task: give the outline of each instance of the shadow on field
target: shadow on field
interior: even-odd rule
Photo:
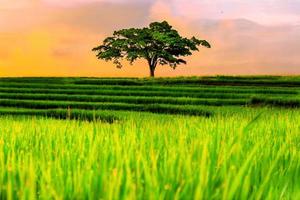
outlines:
[[[275,99],[269,98],[265,98],[253,97],[250,101],[250,105],[253,106],[271,106],[275,107],[292,108],[299,108],[300,106],[300,101],[297,99],[281,99],[277,98]]]
[[[0,110],[0,116],[12,115],[17,116],[37,116],[51,118],[62,120],[73,120],[94,121],[100,121],[106,123],[112,124],[121,120],[121,118],[114,115],[110,115],[105,113],[97,114],[92,112],[84,111],[78,111],[74,110],[70,111],[61,109],[55,109],[53,110]]]

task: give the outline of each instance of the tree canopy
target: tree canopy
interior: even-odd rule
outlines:
[[[194,37],[190,39],[182,37],[168,22],[164,21],[162,22],[155,22],[150,24],[149,27],[141,28],[132,28],[115,31],[111,37],[107,37],[100,46],[94,48],[92,49],[98,53],[96,55],[98,59],[102,59],[106,61],[113,61],[119,69],[122,67],[121,59],[127,59],[131,64],[138,59],[145,59],[148,63],[150,71],[150,76],[153,77],[156,68],[158,64],[163,65],[168,65],[174,69],[181,64],[186,64],[186,61],[181,58],[182,57],[192,55],[192,51],[198,51],[200,45],[209,48],[212,46],[205,40],[201,40]]]

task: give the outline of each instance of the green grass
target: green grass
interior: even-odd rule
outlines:
[[[161,199],[273,199],[300,199],[300,181],[300,77],[292,77],[262,76],[258,77],[218,76],[217,77],[161,78],[156,79],[120,78],[0,78],[0,199]]]
[[[255,105],[266,105],[280,107],[289,107],[293,108],[300,107],[300,100],[299,96],[298,98],[264,98],[254,97],[256,98],[252,98],[250,104]]]
[[[179,85],[185,84],[184,85],[190,84],[188,85],[208,85],[225,86],[223,85],[232,86],[254,86],[285,87],[300,87],[300,80],[296,79],[287,79],[283,80],[278,78],[279,79],[262,79],[244,78],[227,78],[229,79],[221,78],[192,78],[186,79],[166,79],[142,80],[121,79],[119,80],[108,79],[88,80],[79,80],[74,82],[77,84],[86,84],[109,85],[120,85],[118,84],[127,85],[145,85],[150,84],[155,85],[157,84],[172,85],[176,84]]]
[[[201,104],[208,105],[243,105],[247,103],[247,99],[240,98],[236,98],[230,99],[223,97],[219,99],[210,97],[211,98],[180,98],[148,96],[147,97],[139,96],[117,96],[95,95],[79,95],[71,94],[73,95],[59,94],[28,94],[26,93],[22,94],[16,93],[12,93],[6,94],[0,93],[0,99],[25,100],[41,100],[62,101],[85,102],[110,102],[138,104],[160,104],[183,105],[203,105]]]
[[[229,99],[248,98],[256,94],[234,94],[213,92],[207,93],[193,92],[174,92],[154,91],[150,91],[144,90],[146,91],[124,90],[72,90],[74,89],[69,90],[65,90],[39,89],[15,89],[9,88],[11,89],[1,90],[0,88],[0,93],[2,96],[9,95],[20,95],[18,96],[27,95],[43,95],[54,96],[60,94],[68,96],[80,95],[99,96],[97,97],[110,96],[115,96],[117,99],[117,96],[144,97],[151,97],[149,98],[158,97],[171,97],[176,99],[181,97],[196,98],[224,98]],[[289,96],[295,96],[293,95],[286,95]],[[279,96],[281,95],[276,95]]]
[[[112,124],[108,124],[96,122],[92,123],[76,121],[60,121],[42,118],[1,117],[0,124],[0,193],[2,198],[21,198],[88,199],[230,199],[300,199],[300,136],[299,111],[278,112],[274,110],[266,110],[261,116],[256,112],[228,117],[218,116],[211,118],[170,117],[128,116],[127,121]]]
[[[56,83],[28,83],[8,82],[8,83],[0,81],[0,86],[1,90],[24,88],[27,89],[68,89],[81,90],[79,89],[88,90],[123,90],[125,89],[131,91],[149,91],[180,92],[210,92],[231,93],[235,92],[242,93],[248,93],[271,94],[299,94],[300,88],[296,87],[297,88],[292,88],[274,87],[270,88],[265,86],[212,86],[200,85],[196,86],[184,85],[174,85],[170,86],[158,85],[144,85],[140,86],[106,85],[91,85],[63,83],[58,84]]]
[[[258,89],[238,88],[234,87],[232,88],[224,87],[210,88],[206,88],[198,87],[200,88],[188,87],[151,87],[147,86],[135,87],[122,86],[114,87],[113,86],[97,87],[92,86],[90,87],[86,87],[71,85],[20,85],[16,84],[12,87],[6,84],[5,87],[1,84],[0,92],[5,93],[5,92],[18,93],[46,93],[53,94],[51,93],[78,94],[100,95],[113,94],[127,94],[139,96],[170,96],[179,97],[184,96],[201,97],[205,97],[204,94],[208,97],[215,95],[219,95],[220,97],[233,96],[242,96],[259,94],[260,95],[296,95],[300,93],[296,90],[268,89]]]
[[[17,116],[39,116],[52,118],[69,120],[71,119],[89,121],[93,121],[97,120],[102,122],[113,123],[117,121],[125,120],[128,113],[126,112],[113,112],[110,110],[92,111],[76,109],[32,109],[9,107],[3,107],[1,108],[0,109],[0,115],[4,116],[8,115]]]
[[[26,83],[30,82],[37,83],[61,83],[65,84],[68,83],[73,83],[82,85],[86,84],[91,85],[129,85],[133,86],[154,85],[192,85],[197,86],[201,85],[230,86],[257,86],[280,87],[300,87],[300,76],[242,76],[216,76],[214,77],[188,77],[166,78],[146,79],[148,78],[45,78],[42,82],[40,78],[2,78],[1,81],[8,83],[13,82]]]
[[[22,100],[4,99],[0,99],[0,105],[3,107],[16,107],[21,108],[42,109],[69,108],[73,109],[100,110],[111,110],[136,111],[145,112],[173,114],[191,115],[206,116],[210,116],[212,113],[202,109],[202,107],[198,108],[197,106],[183,106],[163,104],[139,104],[117,103],[110,102],[106,103],[100,103],[82,102],[64,101],[60,101],[34,100],[36,101],[28,100]]]

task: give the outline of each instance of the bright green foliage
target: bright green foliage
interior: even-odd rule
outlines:
[[[154,79],[101,78],[0,78],[0,146],[0,199],[152,199],[270,199],[300,199],[300,87],[299,77],[219,77],[162,78]]]
[[[92,50],[97,52],[97,58],[114,62],[118,68],[122,68],[121,59],[126,58],[131,64],[136,60],[141,58],[147,60],[150,70],[150,76],[154,76],[154,72],[158,64],[163,65],[168,65],[175,69],[180,64],[184,64],[187,62],[179,57],[192,55],[192,51],[199,51],[198,47],[199,45],[211,48],[210,44],[205,40],[200,40],[194,37],[190,39],[183,37],[165,21],[161,22],[155,22],[150,24],[149,27],[143,28],[132,28],[115,31],[112,37],[106,38],[103,42],[103,44]]]
[[[227,116],[217,115],[211,118],[162,116],[133,114],[127,116],[127,120],[111,124],[96,122],[91,123],[79,121],[61,121],[42,118],[6,117],[0,117],[0,199],[144,199],[222,199],[226,200],[235,199],[300,199],[300,148],[299,144],[300,138],[300,111],[284,110],[262,109]]]

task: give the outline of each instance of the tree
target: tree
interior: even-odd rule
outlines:
[[[118,68],[122,68],[121,60],[124,58],[128,60],[131,64],[138,59],[146,59],[148,63],[150,71],[150,76],[154,77],[155,70],[158,64],[163,65],[168,65],[174,69],[181,64],[186,64],[186,61],[179,57],[192,55],[192,51],[199,51],[198,46],[203,46],[209,48],[212,46],[205,40],[200,40],[194,37],[190,39],[182,37],[168,22],[164,21],[162,22],[155,22],[150,24],[149,27],[124,29],[114,32],[112,37],[107,37],[100,46],[93,48],[93,51],[97,51],[97,58],[107,61],[113,61]]]

